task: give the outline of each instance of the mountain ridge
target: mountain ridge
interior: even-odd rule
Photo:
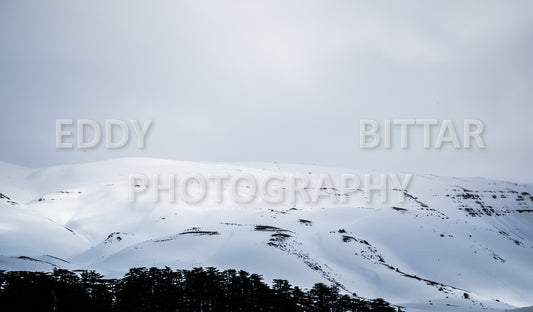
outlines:
[[[314,176],[325,172],[336,178],[346,173],[364,174],[359,170],[299,165],[261,163],[245,164],[201,163],[145,158],[124,158],[85,164],[65,165],[36,169],[20,167],[15,170],[5,163],[0,163],[0,191],[6,198],[0,198],[0,269],[50,270],[54,267],[70,269],[92,269],[116,277],[132,266],[170,266],[176,268],[190,268],[196,266],[214,266],[221,269],[236,268],[263,274],[265,279],[284,278],[297,285],[308,287],[317,282],[333,283],[346,291],[370,298],[382,297],[388,301],[407,307],[408,311],[493,309],[497,311],[533,304],[530,295],[533,287],[533,229],[533,185],[479,178],[456,178],[427,175],[416,176],[405,192],[406,202],[365,202],[362,192],[353,193],[346,205],[324,201],[315,204],[295,203],[272,204],[256,201],[246,204],[237,204],[230,201],[218,203],[208,200],[196,205],[163,201],[154,204],[147,195],[132,203],[127,201],[128,173],[174,174],[245,173],[257,176],[292,173]]]

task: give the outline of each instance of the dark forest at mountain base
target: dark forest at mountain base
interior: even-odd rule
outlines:
[[[340,293],[338,287],[317,283],[309,290],[303,290],[296,286],[291,286],[288,281],[279,279],[274,280],[271,287],[264,282],[262,276],[242,271],[230,270],[220,271],[214,268],[195,268],[191,270],[173,270],[167,267],[163,269],[155,268],[133,268],[121,279],[106,279],[101,275],[93,271],[72,272],[67,270],[57,269],[50,273],[21,271],[0,271],[0,311],[97,311],[101,312],[112,311],[156,311],[160,312],[173,311],[201,312],[208,311],[325,311],[331,312],[352,311],[401,311],[382,299],[368,300]]]

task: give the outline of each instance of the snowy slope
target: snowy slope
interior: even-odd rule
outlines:
[[[184,176],[188,174],[229,174],[246,173],[258,177],[281,173],[298,173],[312,177],[328,172],[335,180],[345,173],[364,175],[360,171],[299,165],[194,163],[155,159],[129,158],[77,165],[58,166],[42,169],[29,169],[0,162],[0,270],[49,270],[55,267],[71,269],[92,269],[110,276],[119,276],[133,266],[169,266],[175,268],[190,268],[196,266],[215,266],[221,269],[234,268],[260,273],[268,280],[282,278],[306,288],[317,282],[335,283],[344,290],[365,297],[380,297],[414,311],[474,311],[488,309],[499,311],[533,304],[533,186],[478,178],[453,178],[430,176],[415,176],[405,193],[406,201],[398,203],[395,191],[384,204],[376,200],[366,203],[362,192],[351,193],[347,204],[336,204],[325,200],[318,204],[271,204],[256,200],[247,204],[238,204],[230,200],[218,203],[210,198],[198,204],[172,203],[163,195],[159,203],[152,203],[149,191],[133,203],[128,201],[128,175],[136,173]],[[324,189],[323,193],[333,192],[338,195],[338,189]]]

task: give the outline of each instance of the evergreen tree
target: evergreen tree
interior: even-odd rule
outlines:
[[[373,311],[386,312],[397,311],[381,298],[373,300],[363,300],[347,294],[341,295],[338,287],[317,283],[308,291],[304,291],[297,287],[292,287],[288,281],[280,279],[274,280],[271,288],[264,282],[262,276],[242,271],[228,270],[221,272],[214,268],[195,268],[191,270],[172,270],[167,267],[162,269],[156,268],[133,268],[121,279],[106,279],[101,275],[93,271],[84,271],[77,273],[66,270],[55,270],[51,273],[31,272],[8,272],[0,271],[0,311],[67,311],[138,312],[157,311],[168,312],[172,311],[195,312],[221,311],[238,312],[304,311],[337,312],[369,312]]]

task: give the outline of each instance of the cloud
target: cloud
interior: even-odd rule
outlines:
[[[440,1],[428,3],[421,1],[386,2],[338,1],[233,1],[229,2],[205,1],[93,1],[89,2],[47,1],[0,3],[0,99],[3,111],[0,124],[2,160],[32,166],[85,161],[122,156],[149,156],[195,160],[232,161],[250,160],[299,162],[352,167],[410,171],[452,175],[475,175],[529,181],[533,169],[526,164],[532,152],[530,133],[532,66],[533,25],[531,1],[474,1],[470,2]],[[486,152],[445,150],[432,152],[415,145],[408,151],[361,151],[358,147],[359,119],[398,119],[402,118],[429,118],[462,120],[471,118],[483,120],[487,127],[487,148]],[[154,127],[144,152],[131,148],[120,151],[56,151],[54,141],[54,121],[59,118],[114,119],[154,119]]]

